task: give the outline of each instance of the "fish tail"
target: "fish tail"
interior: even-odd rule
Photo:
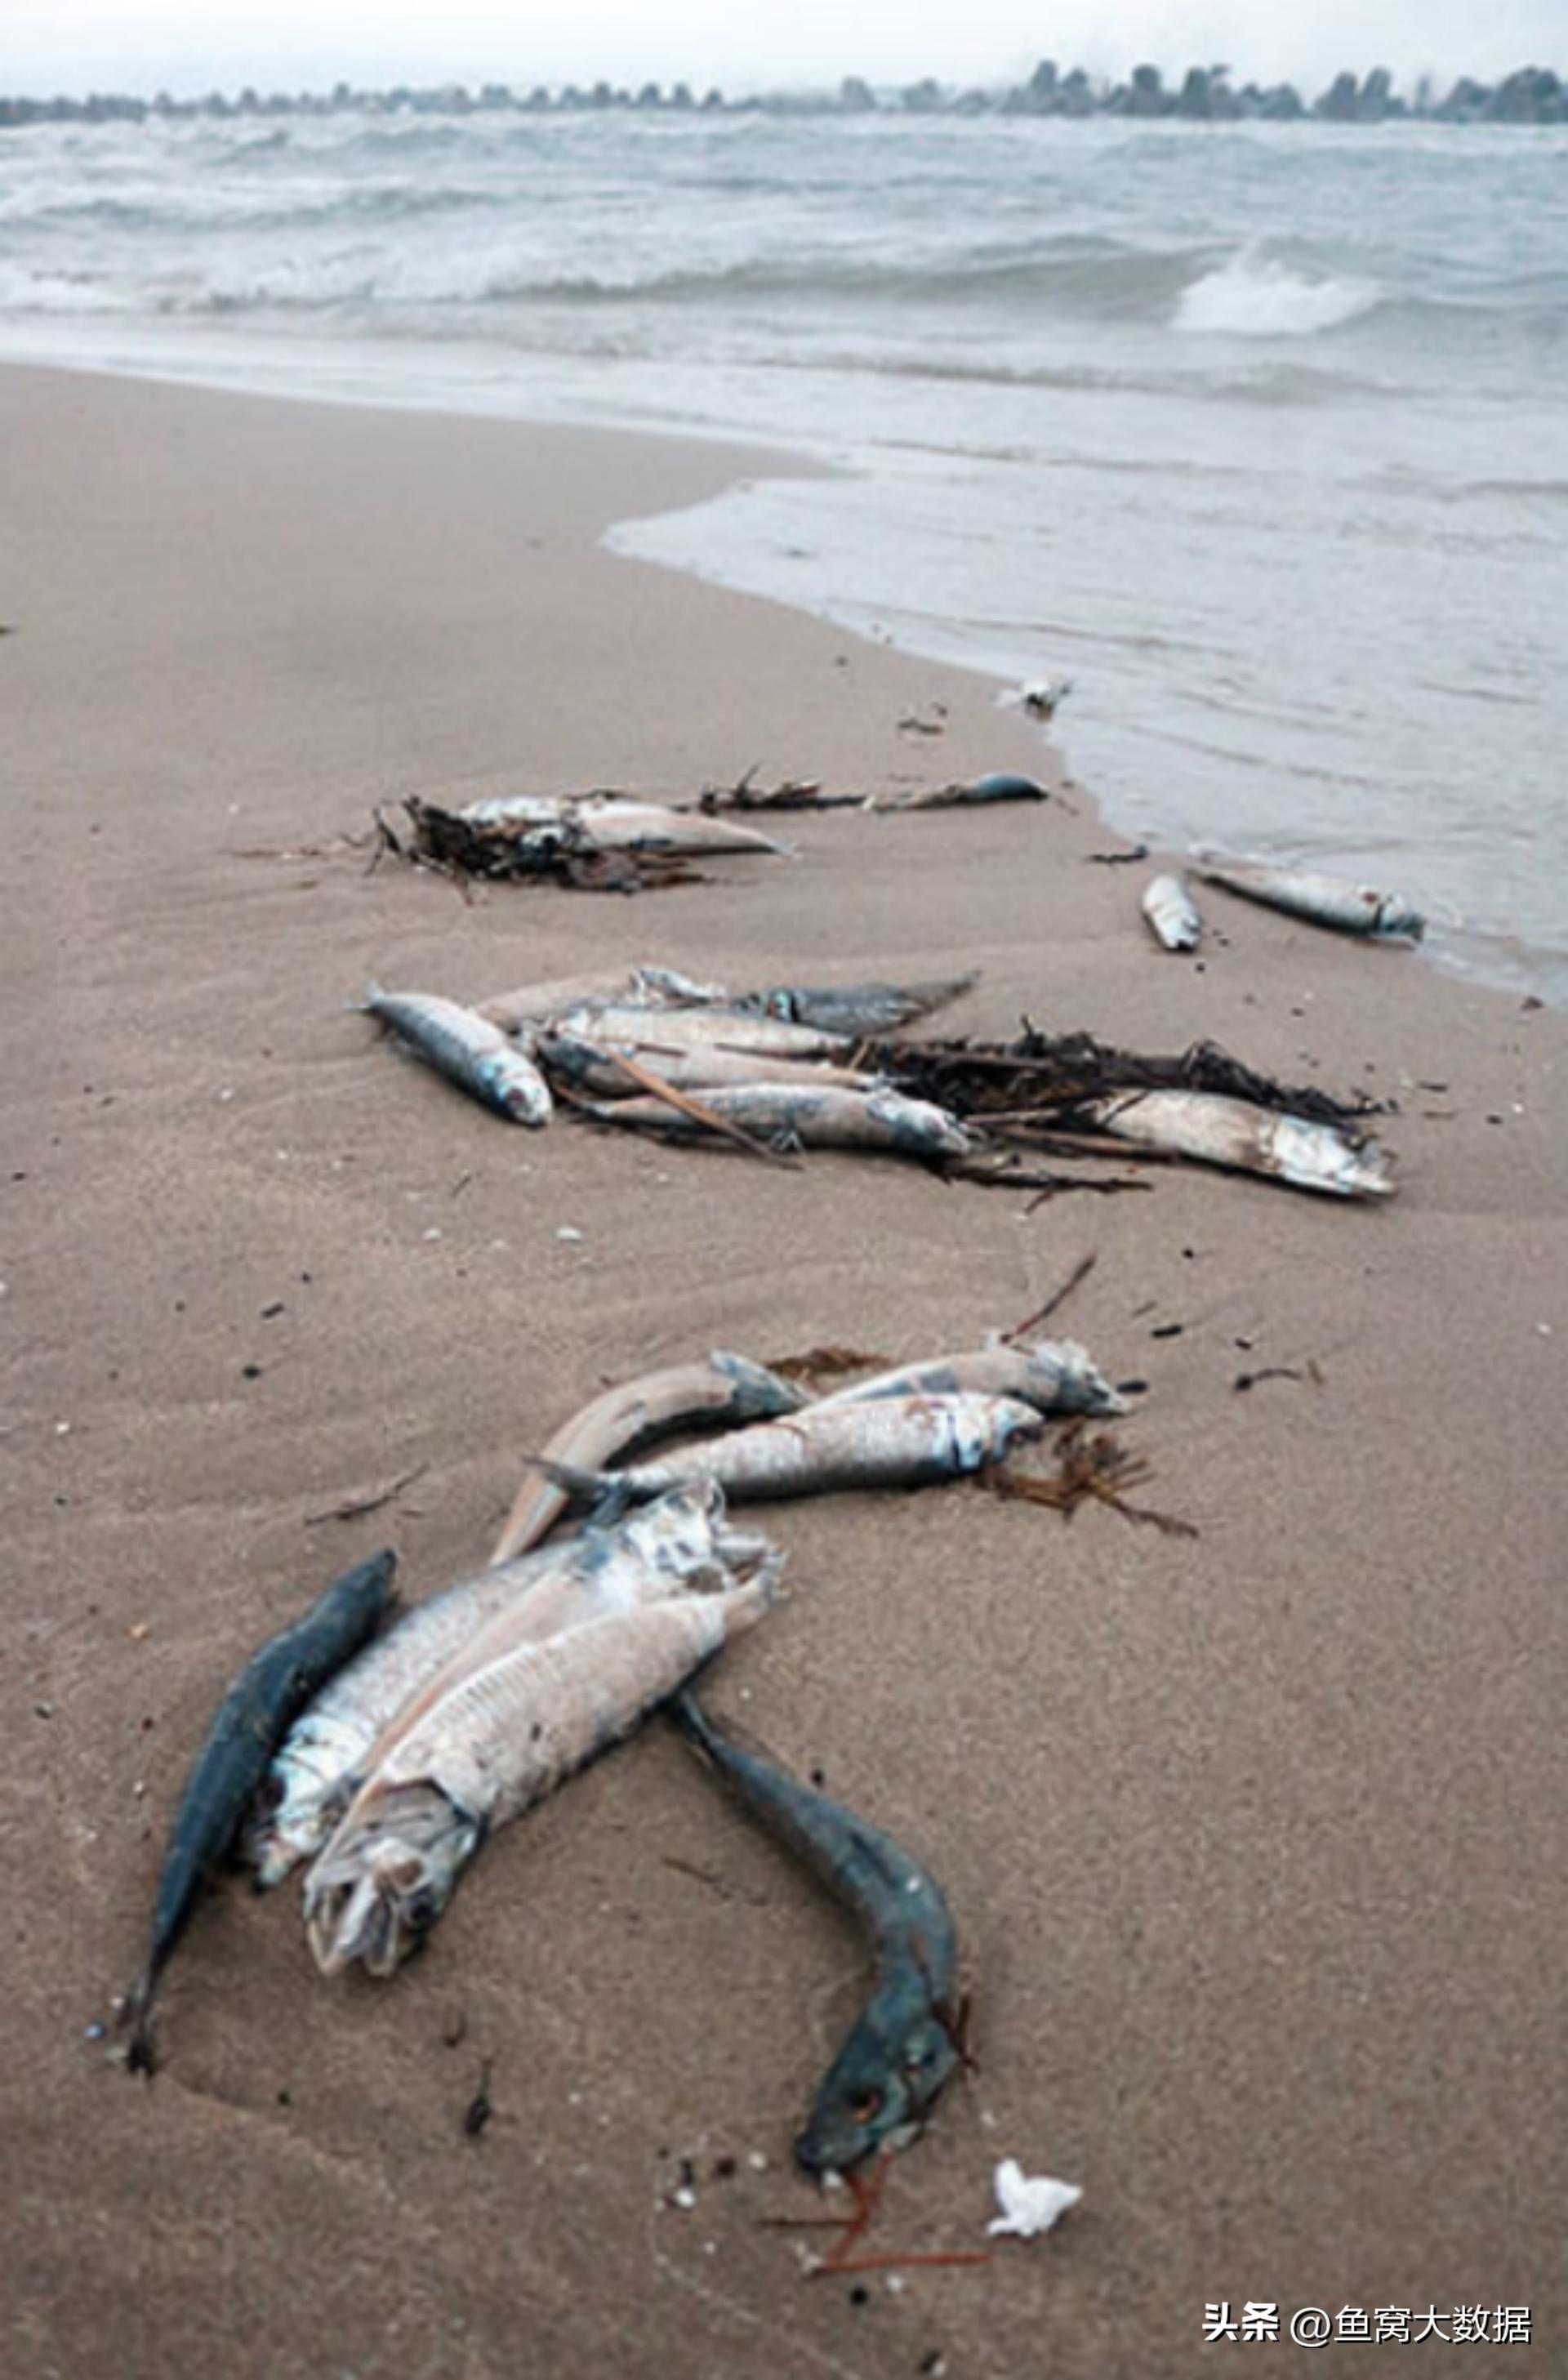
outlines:
[[[640,1493],[625,1475],[620,1475],[563,1463],[545,1455],[524,1457],[527,1465],[541,1472],[548,1481],[576,1505],[589,1507],[591,1525],[609,1525],[618,1520]]]
[[[153,2005],[158,1981],[158,1968],[151,1961],[125,1996],[119,2028],[126,2034],[125,2060],[127,2070],[152,2078],[157,2069],[158,2060],[153,2028]]]
[[[667,1706],[670,1716],[676,1726],[699,1753],[717,1765],[719,1740],[717,1733],[699,1702],[693,1687],[686,1686],[672,1697]]]
[[[359,1000],[348,999],[344,1003],[345,1009],[351,1013],[367,1014],[373,1013],[377,1003],[386,997],[384,990],[374,978],[368,979],[365,997]]]

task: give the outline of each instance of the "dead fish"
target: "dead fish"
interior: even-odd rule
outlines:
[[[963,2014],[956,1928],[946,1898],[927,1869],[893,1837],[824,1794],[807,1787],[772,1759],[743,1747],[717,1728],[687,1688],[670,1706],[675,1723],[765,1828],[796,1855],[864,1927],[871,1943],[875,1970],[873,1991],[815,2095],[807,2124],[794,2143],[796,2159],[808,2174],[848,2173],[877,2153],[904,2145],[918,2134],[941,2091],[962,2059]]]
[[[815,1410],[894,1397],[979,1393],[1017,1399],[1044,1415],[1069,1413],[1104,1415],[1125,1412],[1127,1404],[1096,1367],[1085,1349],[1076,1342],[1043,1341],[1029,1348],[997,1342],[978,1350],[903,1365],[874,1375],[818,1401]]]
[[[1141,902],[1142,912],[1158,940],[1168,950],[1177,952],[1197,948],[1202,933],[1202,919],[1182,880],[1174,874],[1162,874],[1153,879],[1145,889]]]
[[[961,1394],[888,1397],[857,1403],[822,1402],[783,1419],[752,1426],[660,1459],[608,1473],[586,1473],[568,1483],[600,1490],[615,1485],[637,1496],[657,1496],[701,1480],[716,1481],[732,1501],[762,1500],[860,1489],[911,1488],[966,1475],[1003,1460],[1015,1438],[1032,1438],[1041,1432],[1042,1420],[1031,1406],[1005,1395]]]
[[[553,1108],[549,1088],[536,1066],[495,1024],[462,1005],[434,995],[389,993],[372,982],[363,1005],[432,1066],[481,1102],[512,1121],[537,1127],[547,1123]]]
[[[708,853],[749,850],[782,856],[786,848],[758,831],[727,821],[622,795],[592,795],[581,796],[518,796],[481,801],[454,813],[471,827],[489,831],[504,830],[522,845],[560,837],[587,838],[601,850]]]
[[[538,1026],[571,1009],[594,1004],[629,1006],[658,1011],[667,1007],[723,1005],[730,996],[724,987],[699,982],[674,970],[649,965],[636,967],[628,974],[619,971],[548,981],[525,987],[478,1004],[475,1013],[511,1034],[529,1026]]]
[[[628,1733],[732,1637],[762,1618],[775,1597],[781,1557],[769,1554],[746,1582],[713,1593],[666,1599],[495,1652],[429,1706],[372,1769],[306,1879],[306,1934],[318,1965],[330,1975],[360,1960],[371,1974],[387,1977],[437,1921],[463,1868],[489,1832],[524,1814],[573,1773]]]
[[[704,1096],[704,1104],[719,1118],[753,1137],[780,1148],[832,1148],[897,1154],[928,1161],[971,1153],[975,1138],[947,1110],[884,1087],[860,1091],[841,1086],[791,1085],[774,1081],[714,1089]],[[603,1122],[682,1138],[701,1137],[704,1126],[695,1118],[650,1099],[585,1102],[581,1111]]]
[[[582,1409],[547,1441],[542,1456],[549,1461],[583,1469],[598,1469],[631,1455],[637,1448],[660,1435],[704,1425],[723,1428],[796,1412],[807,1401],[803,1390],[762,1366],[736,1354],[716,1350],[702,1361],[672,1367],[607,1390]],[[491,1557],[492,1566],[511,1560],[542,1538],[566,1506],[569,1497],[547,1477],[532,1476],[520,1490]]]
[[[1270,1111],[1230,1097],[1176,1091],[1149,1091],[1101,1100],[1088,1111],[1105,1131],[1118,1138],[1200,1161],[1276,1177],[1296,1187],[1347,1196],[1392,1195],[1396,1187],[1389,1154],[1373,1143],[1357,1148],[1332,1126]]]
[[[1425,919],[1403,895],[1377,891],[1334,876],[1305,870],[1236,862],[1195,864],[1194,872],[1207,881],[1316,924],[1359,935],[1420,940],[1425,930]]]
[[[850,1037],[775,1019],[711,1007],[665,1009],[652,1018],[647,1010],[626,1004],[575,1007],[553,1019],[554,1029],[573,1038],[659,1050],[735,1049],[760,1055],[808,1059],[849,1057],[854,1046]]]
[[[188,1921],[200,1890],[228,1856],[246,1812],[281,1739],[304,1706],[361,1648],[386,1609],[396,1557],[387,1549],[337,1579],[300,1619],[276,1634],[253,1655],[224,1696],[201,1751],[188,1772],[166,1847],[157,1893],[149,1954],[141,1979],[128,1998],[133,2027],[128,2060],[133,2069],[152,2072],[154,2061],[151,2027],[153,1998],[165,1965]]]
[[[844,987],[776,986],[739,995],[732,1003],[736,1012],[767,1015],[805,1026],[816,1026],[856,1038],[892,1032],[957,1000],[979,981],[978,970],[953,978],[903,985],[877,982]]]
[[[541,1643],[577,1627],[683,1596],[721,1594],[781,1560],[766,1537],[736,1532],[726,1522],[723,1492],[713,1481],[701,1481],[662,1500],[642,1513],[626,1513],[626,1493],[618,1490],[605,1500],[621,1517],[595,1524],[565,1549],[567,1560],[545,1566],[526,1595],[511,1598],[460,1644],[389,1718],[334,1797],[334,1823],[364,1783],[435,1705],[501,1656],[526,1643]]]
[[[469,1576],[422,1601],[332,1682],[293,1727],[266,1772],[241,1852],[262,1888],[275,1885],[324,1842],[345,1802],[346,1781],[358,1775],[383,1732],[437,1674],[502,1613],[520,1614],[538,1633],[626,1606],[629,1580],[655,1579],[671,1594],[723,1551],[715,1535],[723,1507],[717,1493],[700,1489],[695,1494],[668,1498],[643,1512]]]
[[[675,969],[645,964],[633,969],[628,995],[631,1003],[659,1007],[676,1007],[724,1005],[731,996],[724,987],[693,978]]]
[[[1042,802],[1049,798],[1047,790],[1035,781],[1020,775],[1006,772],[987,774],[968,783],[957,783],[898,795],[879,800],[876,806],[881,810],[922,810],[957,807],[982,806],[1003,802]]]
[[[550,1074],[578,1090],[611,1099],[633,1096],[643,1088],[618,1061],[623,1053],[669,1085],[687,1091],[703,1091],[761,1083],[834,1085],[863,1089],[878,1086],[881,1078],[853,1068],[820,1061],[711,1047],[679,1050],[659,1046],[659,1020],[650,1014],[645,1042],[591,1042],[552,1029],[545,1030],[537,1040],[536,1053]]]

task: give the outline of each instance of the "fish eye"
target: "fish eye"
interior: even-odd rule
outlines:
[[[403,1912],[404,1923],[412,1931],[424,1931],[433,1925],[439,1913],[439,1904],[433,1889],[427,1886],[411,1895]]]

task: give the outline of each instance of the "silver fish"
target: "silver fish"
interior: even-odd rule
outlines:
[[[389,992],[371,983],[363,1008],[385,1024],[432,1066],[481,1102],[513,1121],[535,1127],[546,1123],[553,1111],[550,1089],[536,1066],[496,1025],[462,1005],[434,995]]]
[[[927,980],[906,985],[874,982],[842,987],[789,985],[768,987],[737,996],[732,1004],[737,1012],[768,1015],[857,1038],[892,1032],[950,1003],[973,989],[979,979],[978,969],[954,978]]]
[[[1332,1126],[1282,1114],[1229,1097],[1181,1091],[1148,1091],[1100,1100],[1090,1112],[1105,1131],[1122,1139],[1207,1163],[1272,1176],[1297,1187],[1345,1196],[1392,1196],[1395,1189],[1390,1155],[1373,1143],[1358,1148]]]
[[[587,837],[600,849],[716,853],[745,850],[781,855],[785,848],[758,831],[695,812],[679,811],[664,806],[611,794],[578,796],[518,796],[482,801],[458,810],[454,814],[474,828],[505,831],[524,844],[539,839]]]
[[[669,968],[649,965],[637,966],[628,975],[623,970],[536,983],[478,1003],[476,1013],[508,1033],[542,1023],[572,1009],[587,1005],[617,1005],[654,1011],[674,1007],[723,1005],[730,997],[724,987],[702,983]]]
[[[851,1037],[774,1019],[709,1007],[662,1010],[653,1018],[646,1009],[620,1003],[573,1008],[553,1019],[556,1029],[575,1038],[662,1049],[683,1050],[719,1048],[767,1055],[803,1058],[845,1058],[853,1051]]]
[[[672,1496],[613,1528],[586,1530],[582,1536],[468,1576],[417,1605],[334,1679],[293,1727],[274,1758],[247,1830],[241,1852],[263,1888],[274,1885],[321,1847],[334,1822],[346,1780],[361,1768],[371,1746],[402,1708],[501,1612],[528,1611],[529,1624],[541,1630],[625,1607],[626,1578],[653,1575],[672,1593],[713,1556],[721,1507],[716,1495]]]
[[[970,1153],[975,1144],[971,1134],[946,1110],[887,1088],[858,1090],[840,1086],[793,1085],[772,1082],[712,1089],[702,1100],[717,1118],[757,1138],[779,1147],[846,1148],[905,1155],[926,1160]],[[675,1137],[701,1136],[705,1127],[696,1119],[652,1099],[584,1102],[582,1111],[602,1121]]]
[[[713,1351],[704,1361],[671,1367],[612,1388],[590,1402],[546,1442],[541,1459],[583,1469],[601,1469],[656,1436],[705,1424],[723,1428],[797,1411],[808,1401],[800,1389],[758,1364],[724,1351]],[[567,1505],[567,1494],[546,1476],[533,1475],[520,1490],[491,1557],[492,1566],[508,1562],[541,1539]]]
[[[700,1480],[717,1481],[731,1500],[766,1500],[864,1488],[910,1488],[966,1475],[1003,1459],[1014,1439],[1037,1437],[1043,1425],[1034,1407],[1008,1396],[958,1393],[891,1397],[855,1403],[814,1404],[793,1416],[755,1426],[604,1476],[637,1495],[659,1495]]]
[[[388,1749],[359,1791],[306,1880],[307,1937],[319,1967],[332,1974],[360,1960],[371,1974],[388,1976],[436,1923],[466,1864],[489,1832],[527,1812],[575,1771],[624,1736],[735,1634],[762,1618],[775,1596],[780,1558],[770,1555],[747,1582],[712,1594],[683,1596],[568,1629],[546,1640],[504,1645],[492,1635],[483,1664],[471,1664]]]
[[[1153,879],[1145,889],[1141,902],[1142,912],[1158,940],[1168,950],[1177,952],[1197,948],[1202,934],[1202,918],[1179,876],[1164,873]]]
[[[974,807],[1017,801],[1042,802],[1049,798],[1047,790],[1032,780],[1015,773],[988,774],[971,782],[921,790],[879,799],[876,806],[879,810],[919,810],[960,807]]]
[[[872,1376],[818,1401],[813,1411],[893,1397],[980,1393],[1017,1399],[1042,1414],[1111,1415],[1126,1411],[1125,1402],[1095,1366],[1087,1351],[1076,1342],[1042,1341],[1031,1347],[994,1343],[982,1349],[903,1365]]]
[[[1365,936],[1422,938],[1426,920],[1401,894],[1380,892],[1331,875],[1298,869],[1235,862],[1196,864],[1194,871],[1203,879],[1240,895],[1327,928]]]
[[[856,1069],[821,1061],[710,1047],[679,1050],[659,1047],[659,1018],[650,1015],[645,1042],[595,1042],[547,1028],[537,1039],[536,1053],[549,1073],[576,1088],[611,1099],[634,1096],[644,1088],[618,1061],[622,1053],[671,1086],[690,1092],[771,1082],[790,1085],[834,1085],[864,1090],[877,1086],[881,1079]]]

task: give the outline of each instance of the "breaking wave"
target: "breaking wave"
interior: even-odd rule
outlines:
[[[1334,278],[1308,279],[1252,249],[1245,250],[1184,290],[1176,310],[1173,326],[1182,333],[1252,338],[1299,337],[1338,328],[1373,310],[1381,297],[1376,285],[1362,280]]]

